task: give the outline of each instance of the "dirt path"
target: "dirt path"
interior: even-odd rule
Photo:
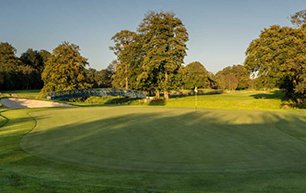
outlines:
[[[4,99],[0,99],[0,103],[2,103],[4,107],[9,108],[15,109],[18,108],[33,108],[50,107],[70,107],[72,106],[67,104],[55,102],[49,101],[45,101],[28,99],[12,98],[2,98]]]

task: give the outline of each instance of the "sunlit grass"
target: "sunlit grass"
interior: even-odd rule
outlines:
[[[13,90],[9,91],[2,91],[1,94],[3,97],[14,97],[19,98],[36,99],[41,99],[41,95],[40,97],[39,94],[40,90]]]

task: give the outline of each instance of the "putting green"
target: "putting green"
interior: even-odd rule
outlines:
[[[51,109],[35,112],[31,114],[37,121],[36,127],[22,139],[21,144],[22,148],[32,154],[53,161],[67,163],[82,167],[92,167],[98,169],[108,169],[141,171],[163,173],[210,173],[281,170],[295,170],[306,169],[306,116],[298,113],[278,112],[216,110],[200,110],[196,112],[192,109],[175,108],[127,107],[91,107],[89,108]]]

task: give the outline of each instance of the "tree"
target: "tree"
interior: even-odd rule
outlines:
[[[291,23],[297,26],[302,26],[300,25],[306,24],[306,10],[302,10],[292,15],[291,16]]]
[[[88,88],[91,86],[86,78],[86,73],[85,68],[88,64],[87,59],[81,56],[79,47],[77,45],[66,42],[64,42],[54,49],[52,53],[45,66],[44,70],[42,74],[42,79],[44,82],[44,86],[41,92],[43,95],[47,92],[63,90],[68,90]]]
[[[21,77],[21,72],[22,70],[21,61],[15,56],[16,50],[13,46],[8,43],[0,43],[0,89],[2,90],[21,89],[22,87],[23,81]]]
[[[258,73],[258,76],[267,81],[273,82],[278,86],[285,89],[287,98],[298,103],[305,103],[306,83],[306,26],[304,25],[298,28],[282,27],[274,25],[269,28],[264,29],[261,33],[258,38],[252,41],[247,49],[245,64],[250,71]]]
[[[115,44],[111,49],[117,57],[116,64],[116,69],[113,77],[114,79],[114,86],[116,87],[123,88],[127,89],[135,87],[135,85],[137,74],[135,74],[136,69],[138,69],[139,63],[141,57],[140,54],[140,50],[141,46],[139,37],[137,33],[126,30],[122,30],[114,35],[112,38]]]
[[[91,83],[93,88],[108,88],[112,87],[112,83],[113,67],[111,63],[106,69],[103,69],[99,71],[95,70],[97,69],[90,68],[87,70],[86,71],[88,81]]]
[[[43,60],[38,51],[34,50],[30,48],[25,52],[21,54],[20,59],[24,64],[28,65],[41,72],[43,71],[44,65]]]
[[[44,68],[45,64],[47,60],[50,56],[49,52],[45,50],[37,51],[30,48],[26,52],[22,53],[20,59],[25,66],[23,72],[28,74],[27,78],[25,78],[29,81],[27,84],[26,88],[31,89],[35,88],[36,89],[41,89],[43,86],[43,82],[41,78],[41,74]]]
[[[138,27],[138,32],[140,33],[143,42],[142,47],[144,54],[143,60],[141,68],[141,72],[138,78],[139,82],[145,82],[155,86],[157,94],[161,90],[163,90],[165,100],[168,100],[169,96],[169,90],[177,87],[177,76],[182,65],[184,58],[186,55],[186,43],[188,39],[188,34],[186,29],[181,20],[172,13],[164,12],[149,12]]]
[[[213,89],[217,89],[218,88],[218,84],[216,78],[216,77],[212,72],[208,72],[208,85],[206,87]]]
[[[219,87],[223,89],[238,90],[245,89],[249,87],[250,79],[250,75],[246,68],[242,65],[232,65],[234,66],[230,66],[226,67],[220,71],[216,74],[216,77]]]
[[[203,65],[199,62],[192,62],[184,67],[184,68],[183,76],[184,88],[189,89],[194,89],[195,87],[202,88],[206,87],[209,83],[208,76],[208,72]]]

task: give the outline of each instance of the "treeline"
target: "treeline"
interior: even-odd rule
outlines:
[[[16,50],[13,46],[8,43],[0,43],[0,86],[1,90],[6,90],[29,89],[39,89],[43,87],[43,82],[41,78],[41,74],[44,68],[44,64],[48,59],[50,55],[49,51],[44,50],[36,51],[29,49],[25,52],[21,54],[21,57],[16,57]]]
[[[201,88],[215,88],[235,90],[248,89],[260,89],[281,88],[285,90],[287,99],[291,100],[299,104],[306,102],[306,26],[305,21],[306,9],[291,16],[292,22],[296,27],[283,27],[275,25],[263,30],[257,39],[252,41],[246,51],[246,58],[244,64],[229,66],[214,74],[210,72],[199,62],[193,62],[184,66],[183,63],[187,48],[188,32],[181,20],[172,13],[166,12],[149,12],[139,25],[135,32],[126,30],[119,31],[112,38],[114,44],[111,48],[117,58],[107,68],[99,71],[88,67],[87,59],[80,54],[80,48],[74,44],[63,42],[50,53],[44,50],[37,51],[29,49],[18,58],[14,47],[7,43],[0,43],[0,90],[25,89],[42,89],[41,93],[60,90],[67,90],[98,87],[110,87],[143,90],[159,98],[162,93],[166,101],[169,97],[169,91],[174,90]]]
[[[36,51],[30,48],[19,57],[16,56],[16,49],[10,44],[6,42],[2,42],[0,45],[0,91],[6,90],[35,89],[42,89],[42,95],[49,91],[74,89],[85,88],[91,88],[112,87],[112,77],[114,69],[111,63],[108,68],[100,70],[101,71],[91,68],[85,68],[88,64],[87,59],[81,56],[80,55],[78,46],[65,42],[61,44],[53,50],[52,54],[45,50]]]
[[[246,89],[250,87],[256,89],[280,88],[285,89],[286,99],[291,100],[299,104],[305,104],[306,92],[306,21],[306,9],[291,16],[291,21],[296,27],[283,27],[275,25],[263,30],[257,39],[252,41],[246,51],[246,57],[244,65],[235,65],[230,67],[226,67],[215,75],[209,72],[198,62],[192,63],[184,67],[183,60],[186,55],[186,42],[188,39],[188,34],[186,29],[181,20],[171,13],[165,12],[151,12],[147,14],[135,32],[123,30],[113,36],[114,46],[111,48],[117,57],[116,63],[116,68],[113,78],[113,86],[144,90],[156,94],[157,99],[162,91],[166,101],[169,97],[169,90],[184,88],[190,89],[196,87],[231,89]]]
[[[122,30],[113,36],[114,46],[111,47],[117,57],[115,71],[113,77],[113,86],[120,88],[145,90],[159,98],[162,91],[165,100],[169,99],[169,90],[205,88],[240,89],[245,89],[249,87],[250,77],[246,69],[241,65],[226,68],[215,75],[207,71],[203,65],[199,62],[193,62],[183,67],[183,61],[187,51],[186,43],[188,39],[188,34],[187,30],[180,19],[176,17],[173,13],[165,12],[149,12],[145,17],[135,32],[126,30]]]

